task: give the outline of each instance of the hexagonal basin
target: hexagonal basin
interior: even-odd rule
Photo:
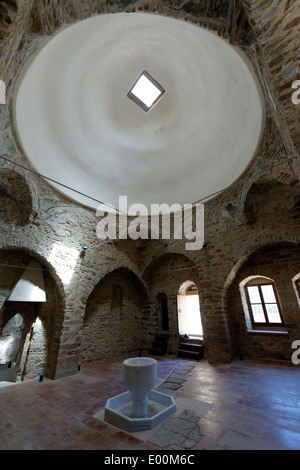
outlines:
[[[132,404],[132,397],[130,392],[126,392],[109,399],[106,404],[104,420],[109,423],[129,432],[133,432],[152,429],[163,420],[176,411],[176,406],[173,397],[153,390],[149,391],[149,397],[147,411],[147,415],[143,417],[138,417],[134,416]]]
[[[107,401],[105,409],[105,421],[129,432],[151,429],[176,410],[174,399],[170,396],[153,390],[156,382],[157,361],[149,357],[134,357],[123,360],[123,383],[129,391],[111,398]]]

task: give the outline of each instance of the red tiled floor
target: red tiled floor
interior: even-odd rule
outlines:
[[[180,361],[180,364],[189,364],[193,368],[180,374],[170,375],[179,364],[176,356],[158,358],[158,385],[175,378],[173,384],[180,384],[177,390],[170,388],[170,394],[174,395],[177,408],[174,416],[178,417],[183,410],[191,410],[198,415],[198,424],[202,438],[193,445],[193,450],[214,449],[300,449],[300,369],[284,363],[273,363],[254,361],[237,361],[225,366],[212,366],[204,360],[198,362]],[[78,374],[55,381],[45,379],[42,383],[36,380],[0,388],[0,450],[14,450],[31,449],[57,450],[61,449],[74,450],[88,449],[123,450],[161,449],[140,433],[129,434],[106,423],[95,416],[104,409],[107,399],[126,390],[122,381],[122,358],[112,360],[106,360],[83,365]],[[155,429],[155,433],[164,429],[164,422]]]

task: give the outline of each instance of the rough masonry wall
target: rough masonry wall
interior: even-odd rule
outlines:
[[[280,122],[282,126],[284,121],[288,131],[281,130],[286,134],[286,146],[289,148],[290,156],[299,155],[300,147],[300,106],[295,106],[292,102],[291,97],[292,83],[296,80],[300,80],[300,59],[299,44],[300,22],[300,0],[243,0],[249,21],[253,28],[265,62],[266,67],[266,71],[270,76],[270,84],[274,89],[274,96],[280,109],[276,111],[283,114],[283,118]],[[295,170],[299,175],[299,159],[294,161]],[[299,178],[294,182],[299,185]],[[285,178],[290,178],[287,174]],[[291,142],[289,142],[289,133]]]
[[[140,346],[145,343],[144,337],[146,332],[142,327],[142,323],[143,307],[145,299],[141,286],[135,286],[130,277],[130,273],[125,270],[117,270],[112,273],[107,274],[95,287],[87,302],[83,323],[80,362],[84,363],[89,361],[102,359],[104,357],[115,357],[124,355],[126,353],[137,351]]]
[[[299,271],[300,249],[294,245],[289,246],[275,245],[265,250],[261,253],[251,256],[238,273],[233,285],[231,289],[229,307],[231,312],[231,326],[234,332],[235,344],[235,349],[237,353],[245,356],[273,358],[282,360],[290,360],[291,352],[291,338],[296,339],[300,338],[299,307],[295,287],[293,280],[295,276]],[[246,326],[245,315],[241,300],[241,296],[239,285],[242,281],[250,276],[258,276],[260,275],[272,279],[275,283],[282,311],[288,334],[282,334],[275,332],[267,334],[265,333],[249,333]]]
[[[178,326],[177,294],[182,284],[187,281],[191,281],[197,285],[199,281],[196,267],[192,259],[184,254],[179,254],[175,252],[173,253],[163,254],[154,258],[153,262],[148,265],[143,275],[149,289],[153,324],[154,328],[148,331],[148,344],[154,341],[153,332],[159,333],[162,329],[161,307],[157,297],[161,294],[165,294],[167,299],[169,326],[169,333],[168,350],[176,354],[179,345]],[[156,248],[153,245],[152,254]]]
[[[45,374],[50,375],[50,369],[56,367],[56,358],[52,346],[54,338],[54,333],[58,320],[57,309],[60,304],[55,283],[46,269],[44,272],[44,281],[47,301],[37,306],[29,302],[12,302],[8,300],[10,293],[17,283],[32,257],[27,253],[22,250],[14,250],[2,250],[0,253],[0,283],[1,287],[0,294],[0,324],[2,329],[5,326],[12,316],[18,313],[23,317],[25,325],[22,341],[24,345],[24,350],[19,355],[16,370],[18,380],[22,380],[26,375],[27,379],[39,376]],[[36,314],[38,314],[38,321],[36,321]]]

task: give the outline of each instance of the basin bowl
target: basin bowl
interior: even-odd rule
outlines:
[[[148,357],[132,357],[134,358],[129,358],[123,361],[123,382],[126,388],[131,392],[132,400],[132,411],[134,416],[139,417],[143,417],[147,416],[147,410],[148,394],[155,385],[157,372],[157,362],[155,359]]]

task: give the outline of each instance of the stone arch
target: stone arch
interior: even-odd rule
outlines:
[[[265,178],[253,183],[249,189],[244,204],[244,212],[247,223],[252,224],[256,222],[259,217],[278,217],[288,213],[293,217],[299,216],[300,212],[300,189],[296,187],[292,187],[286,184],[272,178]]]
[[[132,262],[120,251],[118,251],[118,259],[111,258],[109,264],[108,262],[105,266],[101,265],[102,269],[97,270],[92,280],[89,280],[85,290],[84,302],[85,302],[99,282],[106,276],[115,271],[122,272],[126,275],[131,279],[133,283],[136,283],[137,287],[142,289],[148,296],[148,288],[146,283],[142,276],[140,275],[133,262]],[[89,261],[92,262],[92,260]]]
[[[147,314],[148,304],[148,294],[142,282],[134,272],[127,268],[120,267],[106,273],[94,287],[87,300],[83,323],[81,349],[81,363],[90,362],[88,361],[102,359],[133,352],[139,350],[145,346],[149,321]],[[121,315],[112,315],[112,306],[114,302],[113,296],[116,288],[121,289],[122,293],[121,305],[118,305],[118,310],[121,306]]]
[[[188,280],[184,282],[179,286],[178,293],[184,295],[187,291],[189,289],[196,284],[192,281]]]
[[[238,271],[247,261],[252,255],[261,251],[269,247],[275,247],[281,244],[284,244],[292,246],[297,246],[300,242],[300,235],[298,231],[292,232],[287,232],[284,230],[276,233],[270,234],[269,233],[261,235],[255,237],[250,241],[248,246],[245,251],[241,252],[237,250],[233,264],[224,284],[222,296],[223,302],[232,283]]]
[[[185,253],[171,251],[166,253],[161,254],[158,256],[153,258],[151,262],[147,265],[146,265],[144,270],[142,274],[142,278],[148,283],[151,279],[155,273],[158,268],[159,270],[161,266],[166,266],[165,271],[168,272],[172,271],[172,265],[179,264],[182,266],[177,268],[178,270],[187,271],[192,270],[197,268],[192,258]],[[171,267],[167,267],[168,264],[171,264]]]
[[[182,283],[189,279],[198,287],[199,283],[198,271],[196,265],[189,257],[184,254],[176,252],[168,252],[153,259],[145,268],[143,275],[151,293],[150,300],[150,307],[151,317],[155,326],[152,330],[153,337],[161,332],[160,329],[161,322],[159,316],[160,312],[157,306],[156,296],[163,292],[168,298],[169,335],[168,344],[168,350],[175,353],[177,350],[179,341],[178,328],[178,316],[177,293]]]
[[[289,236],[265,237],[257,237],[241,258],[234,265],[225,282],[222,293],[222,311],[228,320],[230,333],[230,345],[232,356],[240,353],[262,357],[285,359],[289,358],[290,338],[299,335],[299,312],[297,312],[297,299],[293,291],[292,275],[300,255],[300,239],[299,234]],[[285,330],[286,335],[277,336],[278,355],[273,349],[272,341],[268,341],[256,335],[256,337],[246,334],[249,330],[249,323],[243,307],[243,298],[240,292],[240,282],[252,277],[265,277],[272,280],[276,288],[287,326]],[[253,338],[253,351],[251,346],[251,342],[249,338]],[[276,263],[281,265],[280,269],[276,268]],[[288,269],[284,268],[285,263]],[[285,276],[284,282],[281,280]]]
[[[18,381],[29,380],[39,375],[43,375],[54,379],[59,351],[60,337],[65,310],[65,298],[63,286],[55,270],[43,256],[31,249],[22,246],[5,246],[0,247],[0,279],[2,290],[0,294],[0,320],[1,326],[16,313],[22,312],[25,319],[26,329],[22,347],[26,339],[27,348],[26,352],[20,348],[16,380]],[[33,257],[41,262],[43,271],[47,299],[45,303],[30,305],[30,302],[10,302],[8,298],[12,289],[18,281]],[[34,343],[30,342],[34,336]]]
[[[62,305],[65,306],[65,293],[62,280],[57,273],[54,266],[45,258],[46,257],[34,249],[28,244],[26,247],[25,243],[19,244],[14,242],[10,243],[5,243],[5,242],[1,245],[0,243],[0,253],[4,250],[8,252],[13,251],[19,251],[25,253],[29,258],[35,258],[39,261],[44,265],[45,269],[53,279],[55,281],[56,289],[59,295],[62,299]],[[25,265],[21,268],[26,267]]]
[[[30,219],[33,212],[33,200],[31,187],[25,177],[11,168],[7,167],[3,161],[0,161],[1,180],[0,185],[0,219],[8,223],[16,225],[26,225]]]

